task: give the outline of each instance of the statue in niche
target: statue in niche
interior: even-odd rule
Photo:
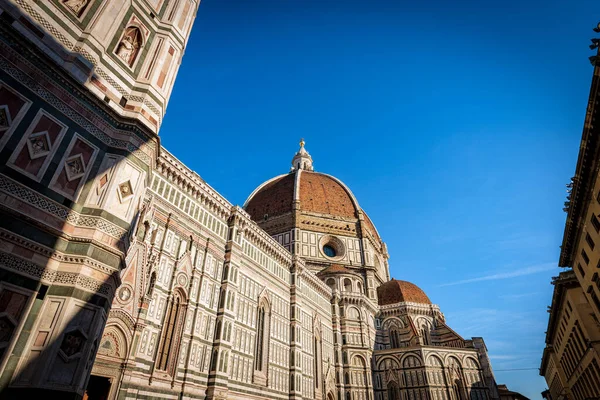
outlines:
[[[63,4],[72,11],[79,17],[83,12],[87,6],[89,2],[89,0],[65,0]]]
[[[139,29],[135,27],[127,27],[125,32],[117,48],[117,56],[130,66],[132,66],[136,58],[140,48],[141,47],[142,37],[141,33]]]

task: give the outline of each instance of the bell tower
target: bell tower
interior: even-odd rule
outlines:
[[[86,386],[95,385],[112,397],[115,389],[102,376],[90,383],[90,373],[121,277],[127,251],[135,240],[140,220],[148,206],[144,195],[160,152],[158,134],[199,4],[199,0],[0,0],[0,197],[0,398],[34,397],[42,392],[57,398],[77,399],[84,397]]]
[[[7,3],[32,35],[27,35],[40,49],[59,63],[96,96],[106,102],[111,108],[122,116],[137,119],[153,131],[158,133],[199,4],[199,0],[151,0],[117,1],[95,0],[51,0],[44,2],[19,0]]]

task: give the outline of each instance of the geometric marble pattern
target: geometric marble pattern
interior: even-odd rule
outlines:
[[[27,141],[27,146],[31,160],[43,157],[50,153],[51,146],[50,143],[50,139],[47,131],[43,131],[36,133],[32,134]]]

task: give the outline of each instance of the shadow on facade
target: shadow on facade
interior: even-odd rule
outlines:
[[[0,0],[0,106],[0,398],[16,398],[20,396],[49,395],[63,399],[82,398],[88,382],[98,395],[85,398],[103,398],[107,382],[101,379],[88,380],[125,262],[125,256],[132,240],[150,167],[154,155],[134,156],[126,135],[134,136],[138,147],[152,141],[158,147],[158,142],[153,133],[140,122],[119,117],[108,103],[90,92],[46,54],[32,40],[59,46],[44,30],[23,16],[15,15],[17,8]],[[132,166],[141,172],[136,182],[130,177],[121,180],[125,166]],[[118,132],[119,139],[112,138],[106,131]],[[87,79],[93,79],[94,74],[91,68]],[[72,53],[73,59],[81,59],[80,55]]]

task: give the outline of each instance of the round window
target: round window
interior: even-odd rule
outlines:
[[[323,252],[326,256],[331,257],[335,257],[337,253],[333,246],[328,245],[324,245],[323,248]]]
[[[331,235],[323,235],[319,240],[320,252],[323,256],[329,260],[334,261],[338,261],[343,259],[345,255],[345,248],[343,242],[338,238]]]

